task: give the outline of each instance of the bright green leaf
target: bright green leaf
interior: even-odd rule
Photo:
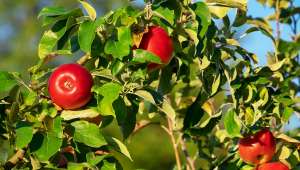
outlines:
[[[74,140],[78,142],[86,144],[88,146],[98,148],[107,144],[107,143],[100,130],[98,126],[92,123],[86,122],[88,121],[84,121],[80,120],[82,121],[77,121],[70,124],[75,128],[74,136]]]
[[[70,120],[78,118],[93,118],[98,116],[99,114],[96,109],[89,108],[91,109],[77,110],[63,110],[61,114],[61,117],[65,120]]]
[[[159,57],[152,53],[145,50],[139,49],[137,49],[133,51],[133,56],[134,56],[132,60],[133,62],[144,63],[154,63],[161,64],[161,61]]]
[[[94,87],[93,90],[95,92],[99,95],[103,96],[103,98],[99,101],[98,102],[98,108],[100,112],[100,114],[105,116],[110,115],[114,116],[115,118],[115,113],[112,105],[114,101],[118,99],[119,95],[122,90],[122,86],[118,84],[114,83],[107,83],[100,87]]]
[[[201,24],[202,28],[200,32],[200,36],[203,37],[207,31],[209,26],[211,23],[211,18],[212,20],[211,16],[208,6],[203,2],[198,2],[194,4],[195,8],[194,10],[196,15],[201,19]]]
[[[165,20],[171,25],[175,24],[174,23],[174,10],[171,10],[167,8],[160,7],[156,9],[153,12],[153,14]]]
[[[114,163],[109,162],[105,160],[104,162],[103,160],[103,165],[100,170],[116,170],[116,164]]]
[[[54,154],[58,152],[62,144],[62,139],[57,137],[57,136],[54,132],[50,132],[45,135],[44,135],[42,144],[40,148],[36,151],[35,152],[36,156],[42,161],[48,161]]]
[[[234,137],[242,137],[240,133],[241,127],[241,123],[237,116],[235,111],[233,110],[235,109],[230,109],[224,116],[224,126],[229,136]]]
[[[88,14],[91,19],[94,20],[96,19],[97,15],[95,8],[87,2],[83,0],[78,1],[80,2]]]
[[[111,148],[123,154],[124,155],[132,161],[133,161],[129,152],[125,144],[124,144],[119,140],[116,138],[112,137],[111,139],[110,137],[110,145],[113,147]]]
[[[91,51],[91,47],[96,34],[95,30],[95,26],[93,21],[85,21],[80,25],[78,33],[78,40],[81,50],[83,50],[85,52],[89,52]]]
[[[16,147],[17,149],[21,149],[25,147],[29,144],[32,139],[33,135],[33,127],[30,125],[23,122],[22,122],[18,124],[17,123],[16,134]]]

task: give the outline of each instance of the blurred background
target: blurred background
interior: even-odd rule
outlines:
[[[28,76],[27,69],[37,61],[37,52],[38,42],[42,34],[43,29],[40,22],[37,18],[38,13],[44,6],[63,6],[67,8],[73,8],[79,5],[76,0],[1,0],[0,7],[0,70],[13,71],[21,72],[24,77]],[[150,170],[163,170],[172,169],[171,166],[174,162],[173,153],[168,136],[158,125],[152,125],[143,129],[138,133],[129,138],[128,146],[136,163],[133,165],[128,165],[129,167],[149,169]],[[255,53],[259,58],[259,65],[264,65],[268,62],[266,55],[268,51],[273,51],[272,41],[260,33],[256,32],[240,40],[241,45],[248,50]],[[97,11],[99,16],[109,11],[130,3],[135,6],[143,8],[143,1],[139,0],[129,2],[126,0],[91,0]],[[274,11],[270,8],[262,6],[254,0],[248,0],[249,15],[256,17],[268,16]],[[286,130],[294,129],[300,126],[300,119],[295,115],[290,119],[290,124],[286,126]],[[281,24],[282,39],[290,40],[292,34],[290,28]],[[121,134],[109,127],[106,131],[109,131],[117,136]],[[234,20],[235,12],[233,9],[228,16]],[[295,5],[300,7],[300,0],[295,0]],[[61,60],[71,60],[66,57]],[[273,28],[275,28],[275,23],[272,23]]]

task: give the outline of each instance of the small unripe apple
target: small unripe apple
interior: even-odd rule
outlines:
[[[162,28],[158,26],[150,26],[148,32],[143,35],[139,48],[142,49],[146,50],[156,55],[160,58],[163,65],[165,65],[169,63],[172,58],[173,50],[173,43],[167,32]],[[148,66],[149,69],[154,69],[160,67],[160,64],[150,63]]]
[[[276,143],[273,134],[267,129],[265,129],[260,131],[253,135],[243,138],[239,140],[238,148],[240,156],[242,160],[249,164],[256,164],[254,165],[266,163],[271,160],[275,153],[276,147]]]
[[[87,104],[92,96],[91,90],[93,83],[93,79],[91,75],[85,68],[78,64],[65,64],[58,67],[51,75],[48,81],[48,89],[52,102],[64,109],[77,109]]]
[[[289,170],[289,167],[284,164],[280,162],[273,162],[271,163],[266,163],[261,165],[256,169],[259,170]]]

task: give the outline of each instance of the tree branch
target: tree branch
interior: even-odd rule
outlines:
[[[18,150],[6,163],[5,162],[4,169],[11,169],[16,166],[16,165],[19,161],[23,159],[25,152],[25,151],[21,149],[22,150]]]

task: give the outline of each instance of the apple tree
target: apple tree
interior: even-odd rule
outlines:
[[[274,14],[265,18],[253,18],[247,14],[247,0],[210,0],[202,1],[180,0],[147,0],[143,9],[127,6],[114,10],[100,17],[89,1],[79,0],[79,8],[71,9],[64,7],[46,7],[41,10],[38,16],[45,30],[38,44],[38,63],[28,69],[30,81],[24,81],[19,73],[0,71],[0,133],[4,150],[0,154],[0,164],[3,169],[99,169],[103,170],[128,169],[124,164],[135,161],[125,145],[129,136],[143,128],[154,123],[160,125],[170,138],[175,160],[173,168],[177,170],[193,170],[197,169],[214,170],[250,170],[255,169],[264,170],[275,169],[280,170],[299,169],[300,163],[299,149],[300,145],[299,133],[284,133],[284,128],[293,114],[299,114],[300,71],[299,62],[300,38],[297,29],[300,11],[292,0],[258,0],[262,4],[274,9]],[[258,57],[241,46],[238,40],[254,32],[259,32],[270,39],[274,48],[267,54],[268,64],[258,65]],[[117,122],[122,138],[102,133],[103,128],[110,125],[113,121]],[[52,67],[48,64],[55,59],[69,55],[74,59],[74,63]],[[293,32],[290,40],[281,39],[281,25],[289,26]],[[229,10],[235,12],[233,19],[228,14]],[[270,23],[275,23],[276,27],[273,31]]]

